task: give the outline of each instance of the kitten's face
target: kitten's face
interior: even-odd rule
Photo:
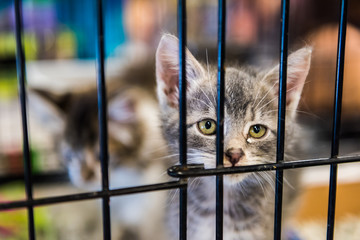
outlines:
[[[276,155],[277,109],[278,75],[278,66],[268,71],[261,72],[250,69],[232,68],[227,68],[225,72],[225,104],[224,135],[224,167],[241,166],[274,162]],[[215,68],[205,69],[187,50],[187,79],[188,83],[187,106],[188,163],[204,163],[206,168],[212,168],[216,166],[216,106],[217,84],[217,72]],[[178,154],[178,100],[177,79],[178,63],[177,48],[178,44],[177,39],[169,35],[165,35],[160,43],[157,54],[157,71],[158,95],[162,111],[163,127],[164,134],[171,145],[174,152]],[[294,123],[295,112],[309,67],[311,50],[304,48],[289,56],[287,106],[287,124],[289,129]],[[238,174],[226,176],[226,182],[232,184],[240,182],[250,174]],[[287,138],[291,137],[288,130]]]
[[[58,136],[58,147],[63,161],[67,169],[70,180],[75,185],[81,187],[89,187],[91,188],[100,186],[101,181],[101,171],[99,155],[99,137],[97,103],[97,98],[96,91],[92,91],[64,96],[61,102],[59,96],[57,101],[47,93],[42,92],[30,97],[30,104],[40,107],[37,111],[38,118],[43,118],[44,122],[51,122],[50,118],[58,118],[57,123],[58,130],[54,130],[54,135]],[[135,168],[140,169],[145,166],[148,159],[156,158],[154,154],[144,157],[142,151],[150,152],[148,148],[151,146],[157,149],[158,145],[155,134],[152,131],[152,136],[155,140],[150,144],[145,140],[148,136],[144,133],[157,124],[156,120],[147,115],[147,111],[151,112],[156,111],[156,104],[154,99],[146,92],[137,88],[126,88],[113,93],[109,94],[108,105],[108,140],[109,162],[110,173],[114,170],[118,169]]]
[[[60,140],[60,152],[67,167],[69,176],[72,182],[78,186],[94,185],[95,186],[100,184],[101,175],[99,141],[99,136],[97,104],[97,98],[94,92],[79,95],[74,98],[67,113],[65,123],[65,129]],[[116,98],[109,98],[109,105],[108,127],[109,131],[108,138],[109,164],[110,169],[118,167],[121,164],[132,162],[127,160],[133,157],[142,140],[140,130],[143,126],[139,126],[138,118],[135,115],[135,105],[134,96],[122,96],[125,94],[121,94]]]

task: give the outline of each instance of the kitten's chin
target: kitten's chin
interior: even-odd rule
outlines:
[[[224,185],[227,186],[234,186],[240,183],[248,176],[249,176],[249,173],[243,173],[241,174],[235,174],[225,175],[224,178]]]

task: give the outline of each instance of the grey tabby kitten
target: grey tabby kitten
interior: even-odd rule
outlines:
[[[129,67],[119,79],[115,79],[107,84],[108,94],[108,135],[109,157],[109,179],[111,189],[154,183],[160,181],[165,169],[165,164],[162,158],[165,154],[164,142],[159,128],[158,107],[154,90],[155,85],[154,70],[150,63],[147,63]],[[30,108],[44,127],[52,131],[56,139],[55,142],[71,181],[77,187],[87,190],[99,190],[101,185],[101,172],[99,156],[99,142],[97,94],[95,88],[91,86],[80,91],[74,90],[60,94],[40,89],[32,89],[29,96]],[[138,195],[131,195],[111,198],[111,215],[117,224],[113,229],[119,232],[122,240],[147,239],[148,235],[157,236],[159,227],[157,225],[162,217],[161,205],[162,201],[162,193],[149,193]],[[151,223],[146,220],[150,217],[154,219]]]
[[[262,71],[236,66],[228,66],[225,71],[225,85],[224,160],[224,167],[242,166],[275,162],[276,151],[277,116],[279,65],[269,70]],[[273,226],[274,172],[258,172],[224,176],[224,240],[251,240],[272,239]],[[216,117],[217,69],[212,66],[205,67],[196,60],[187,49],[187,105],[188,163],[203,163],[206,168],[214,168],[216,164],[215,156],[216,152]],[[160,107],[163,133],[173,153],[178,155],[178,123],[179,119],[178,108],[178,72],[179,68],[178,53],[178,39],[171,35],[164,35],[161,40],[156,53],[156,65],[157,91]],[[215,177],[190,178],[188,193],[188,238],[196,240],[215,240]],[[291,54],[288,59],[288,70],[286,130],[286,160],[290,160],[297,147],[294,140],[297,127],[295,117],[303,86],[310,67],[311,49],[306,47]],[[178,235],[178,201],[171,200],[167,215],[169,230],[175,240]],[[287,180],[296,187],[297,180],[295,176],[290,175]],[[291,198],[293,193],[286,193],[284,198]]]

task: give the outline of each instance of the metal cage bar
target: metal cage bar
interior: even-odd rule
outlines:
[[[337,158],[339,151],[339,140],[340,134],[341,114],[342,100],[343,78],[344,68],[345,46],[346,35],[347,17],[347,9],[348,5],[347,0],[341,0],[340,5],[340,16],[339,20],[338,41],[337,52],[336,75],[335,88],[334,105],[333,128],[332,136],[331,155],[332,158]],[[334,235],[335,215],[336,196],[337,184],[337,171],[338,167],[337,164],[331,164],[330,167],[329,192],[328,207],[327,232],[327,240],[332,240]]]
[[[100,147],[100,157],[102,177],[102,190],[106,192],[109,190],[108,161],[108,140],[107,117],[107,105],[105,77],[105,65],[104,61],[105,57],[104,50],[104,34],[103,11],[103,0],[97,0],[96,5],[97,3],[97,53],[96,57],[97,63],[97,86],[98,108],[99,131]],[[102,198],[103,229],[103,236],[105,240],[111,240],[111,232],[110,207],[109,205],[110,199],[108,195],[104,195]]]
[[[344,157],[323,159],[317,159],[293,161],[276,164],[252,165],[241,167],[214,169],[209,169],[193,168],[185,170],[177,166],[171,167],[168,171],[169,175],[178,178],[182,178],[207,176],[211,176],[225,174],[234,174],[250,172],[265,171],[272,171],[278,169],[292,169],[310,167],[329,165],[333,163],[340,164],[358,162],[360,161],[360,156],[348,156]],[[131,194],[174,189],[184,187],[186,187],[187,183],[183,181],[172,181],[163,183],[147,185],[143,185],[135,187],[115,189],[107,192],[102,191],[77,194],[66,195],[54,197],[49,197],[34,199],[33,200],[13,201],[0,204],[0,210],[4,210],[28,207],[29,206],[40,206],[68,202],[101,198],[106,195],[111,196],[117,196]]]
[[[216,144],[216,166],[222,168],[223,166],[224,144],[224,106],[225,84],[225,69],[224,65],[225,57],[225,45],[226,23],[226,0],[219,0],[218,3],[218,68],[217,91],[217,121]],[[223,240],[223,175],[217,175],[216,178],[216,240]]]
[[[279,75],[279,87],[278,110],[278,115],[277,138],[276,159],[276,163],[281,163],[284,159],[284,149],[285,127],[286,105],[286,97],[287,67],[288,45],[288,37],[289,15],[289,0],[281,0],[281,21],[280,52]],[[283,170],[279,169],[281,170],[276,170],[275,201],[274,224],[274,240],[281,240],[281,231],[282,211],[283,189]]]
[[[3,203],[0,204],[0,210],[7,210],[27,207],[32,206],[41,206],[62,203],[78,201],[102,198],[106,196],[117,196],[148,192],[153,191],[158,191],[174,189],[184,187],[187,185],[181,181],[171,181],[173,182],[168,182],[156,184],[145,185],[134,187],[125,188],[110,190],[106,192],[104,191],[90,192],[82,193],[78,194],[64,195],[53,197],[49,197],[34,199],[32,200],[14,201]]]
[[[168,174],[173,177],[180,178],[211,176],[217,175],[245,173],[249,172],[270,171],[292,169],[311,167],[327,165],[334,164],[340,164],[356,162],[360,162],[360,155],[356,155],[352,156],[348,156],[332,158],[325,158],[309,159],[292,161],[288,161],[279,163],[263,164],[252,165],[236,167],[226,168],[210,168],[204,169],[204,165],[192,165],[191,168],[185,168],[182,166],[177,165],[169,168],[168,170]]]
[[[179,163],[185,166],[187,163],[187,143],[186,110],[186,91],[187,87],[186,76],[186,51],[187,37],[186,30],[187,32],[186,11],[186,0],[178,0],[178,26],[179,48]],[[187,240],[187,185],[184,187],[180,188],[179,199],[179,212],[180,210],[179,219],[179,238],[182,240]],[[187,182],[187,179],[184,180]]]
[[[15,21],[16,53],[16,57],[17,73],[19,93],[19,98],[21,110],[22,123],[23,141],[23,151],[24,173],[26,196],[27,201],[32,201],[33,199],[32,187],[31,160],[29,141],[28,122],[27,117],[26,94],[26,71],[24,50],[22,40],[23,29],[22,8],[21,0],[14,0]],[[35,240],[35,233],[34,216],[33,205],[27,206],[28,216],[28,235],[30,240]]]

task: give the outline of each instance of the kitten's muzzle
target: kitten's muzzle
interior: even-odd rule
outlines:
[[[225,156],[226,160],[228,160],[232,165],[233,168],[241,159],[245,155],[244,151],[240,148],[234,149],[235,148],[230,148],[225,152]]]

